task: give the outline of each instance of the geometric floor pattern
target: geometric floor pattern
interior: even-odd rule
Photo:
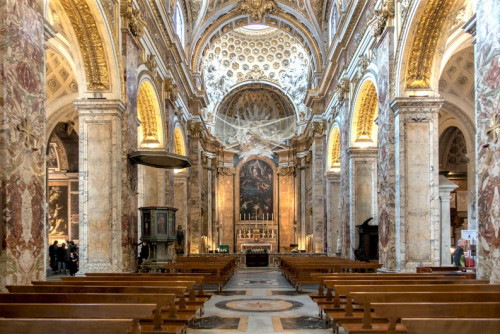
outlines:
[[[300,294],[296,292],[284,278],[279,270],[275,268],[239,268],[220,294],[215,294],[204,306],[204,317],[198,319],[187,329],[187,333],[206,334],[213,334],[217,333],[232,334],[248,333],[269,334],[273,333],[320,334],[332,333],[332,329],[327,327],[324,320],[318,318],[319,310],[317,304],[312,301],[307,294],[307,287],[304,287],[304,293]]]

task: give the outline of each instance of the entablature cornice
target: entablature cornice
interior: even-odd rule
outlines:
[[[184,104],[189,105],[189,99],[196,97],[204,106],[208,105],[208,97],[196,87],[194,78],[192,76],[186,59],[185,52],[176,35],[168,14],[162,6],[159,7],[157,1],[147,0],[141,0],[147,9],[144,15],[149,19],[146,26],[147,38],[142,37],[141,42],[150,47],[150,51],[154,51],[157,58],[158,65],[165,69],[162,73],[162,80],[166,79],[171,74],[179,90],[180,96],[184,101]]]
[[[359,24],[364,14],[369,15],[368,5],[369,1],[351,1],[346,10],[335,38],[329,50],[325,67],[324,73],[316,90],[311,92],[311,95],[320,95],[325,96],[327,106],[334,96],[332,87],[335,83],[337,78],[345,74],[348,67],[359,53],[359,49],[370,44],[365,42],[369,37],[368,28],[364,26],[361,41],[358,42],[354,41],[353,33]],[[352,54],[346,62],[342,61],[343,57],[347,56],[348,48],[349,43],[358,43]],[[337,37],[342,35],[342,40]]]

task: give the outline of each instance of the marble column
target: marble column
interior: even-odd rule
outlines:
[[[282,251],[295,242],[295,237],[294,212],[295,200],[294,177],[294,168],[283,167],[278,169],[278,174],[277,172],[279,194],[278,192],[279,210],[278,209],[279,218],[279,240],[280,250]]]
[[[214,180],[213,165],[213,161],[215,158],[215,154],[206,152],[208,158],[207,167],[206,165],[207,173],[207,207],[208,241],[209,250],[213,250],[217,247],[215,245],[214,224]]]
[[[45,118],[45,60],[43,16],[42,1],[34,1],[20,0],[0,2],[0,159],[0,291],[4,290],[6,285],[29,285],[32,280],[42,280],[45,276],[47,246],[45,242],[46,233],[45,216],[46,175]]]
[[[340,232],[341,234],[342,257],[347,258],[354,258],[354,255],[352,251],[350,233],[350,215],[349,174],[349,161],[347,152],[349,147],[349,121],[348,100],[345,98],[339,106],[339,120],[340,128],[339,126],[340,138],[340,158],[339,158],[341,167],[340,174],[340,216],[342,228]]]
[[[370,225],[376,224],[377,216],[377,149],[369,148],[351,148],[348,150],[350,177],[350,227],[351,251],[357,248],[359,243],[356,226],[361,224],[368,218],[373,217],[374,221],[370,221]]]
[[[299,224],[300,228],[299,249],[304,250],[306,249],[305,241],[306,237],[306,190],[307,192],[306,183],[306,165],[305,158],[308,152],[301,152],[297,154],[297,156],[300,162],[299,173],[299,181],[298,183],[300,190],[298,193],[299,194],[299,214],[300,220]]]
[[[80,220],[79,224],[80,272],[106,272],[121,271],[123,263],[122,240],[123,232],[121,223],[122,175],[122,126],[121,121],[125,106],[121,101],[101,99],[103,100],[78,100],[73,103],[79,115],[79,203]]]
[[[451,245],[451,237],[450,214],[450,206],[451,192],[458,187],[457,185],[441,174],[439,177],[439,187],[440,209],[441,212],[440,217],[440,257],[439,266],[451,266],[451,255],[450,251]]]
[[[500,3],[496,1],[476,1],[476,14],[477,18],[476,27],[475,59],[476,111],[476,184],[478,215],[478,279],[489,279],[493,283],[500,283],[500,140],[499,136],[500,128],[499,102],[500,96]]]
[[[377,120],[378,130],[377,140],[378,154],[378,173],[377,177],[378,201],[379,250],[379,262],[383,265],[382,269],[386,271],[393,271],[396,269],[395,208],[395,168],[394,145],[394,119],[392,111],[390,107],[390,95],[391,90],[390,79],[393,68],[394,60],[394,27],[387,27],[378,40],[376,46],[377,55],[376,62],[378,67],[377,88],[377,92],[379,105]]]
[[[201,153],[202,149],[201,144],[201,127],[200,123],[190,123],[188,140],[189,146],[189,157],[191,161],[190,174],[188,181],[188,224],[186,230],[187,232],[186,239],[188,243],[188,254],[197,254],[200,252],[201,234],[201,189],[203,168],[201,162]]]
[[[438,151],[438,111],[444,101],[440,98],[424,97],[412,97],[408,98],[397,98],[390,104],[394,112],[395,136],[396,184],[396,239],[397,269],[406,270],[414,270],[418,265],[439,266],[439,231],[440,223],[439,200],[439,185],[438,174],[439,170]]]
[[[186,230],[188,219],[187,221],[188,211],[188,193],[187,189],[188,183],[188,168],[186,168],[181,170],[181,171],[174,175],[174,189],[175,194],[174,199],[174,207],[178,209],[176,212],[176,224],[182,226],[182,230]],[[187,243],[185,241],[185,248]],[[186,249],[184,251],[186,255]]]
[[[127,102],[126,109],[122,116],[122,152],[122,184],[121,205],[122,243],[124,256],[123,261],[123,271],[131,271],[136,269],[137,263],[137,247],[139,230],[138,211],[138,165],[131,162],[128,158],[128,154],[137,150],[138,146],[137,130],[139,125],[137,111],[138,80],[137,75],[138,60],[140,47],[137,43],[137,40],[130,34],[130,30],[122,30],[122,60],[126,67],[125,71],[126,75],[126,96]]]
[[[325,238],[326,234],[326,228],[325,223],[326,219],[325,214],[325,180],[324,173],[326,162],[325,136],[323,136],[323,131],[315,133],[313,140],[311,149],[312,151],[312,160],[311,164],[312,170],[312,215],[313,237],[313,248],[315,253],[326,253],[326,242]]]
[[[218,176],[218,195],[219,206],[218,210],[219,216],[219,229],[218,236],[221,244],[228,245],[232,252],[235,246],[233,236],[234,228],[234,216],[236,201],[234,188],[235,186],[235,173],[234,168],[223,167],[219,167]]]
[[[328,256],[334,256],[337,251],[337,239],[341,232],[340,205],[340,177],[339,173],[333,172],[328,172],[325,174],[326,178],[326,191],[327,233],[327,252]]]

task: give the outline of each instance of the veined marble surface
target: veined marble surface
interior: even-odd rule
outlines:
[[[206,334],[223,333],[227,334],[248,333],[266,334],[271,333],[314,333],[320,334],[333,332],[331,328],[327,328],[324,320],[318,319],[319,309],[317,304],[305,293],[300,294],[295,292],[282,275],[280,271],[274,268],[243,268],[238,270],[224,288],[222,294],[215,294],[204,306],[204,316],[195,322],[194,328],[188,328],[187,333]],[[310,286],[311,293],[316,287]],[[237,317],[240,321],[234,321]],[[306,285],[303,289],[308,290]],[[231,294],[232,290],[236,294]],[[241,291],[246,291],[245,295]]]

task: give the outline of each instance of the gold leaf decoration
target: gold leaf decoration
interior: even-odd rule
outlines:
[[[442,28],[445,20],[454,2],[453,0],[430,0],[425,8],[421,19],[418,25],[410,56],[408,69],[406,77],[407,88],[429,88],[433,60],[438,40],[442,32]]]
[[[85,0],[60,0],[67,14],[76,35],[82,54],[85,68],[88,90],[106,90],[110,88],[109,73],[106,61],[106,57],[101,37],[97,28],[95,20],[88,5]]]

